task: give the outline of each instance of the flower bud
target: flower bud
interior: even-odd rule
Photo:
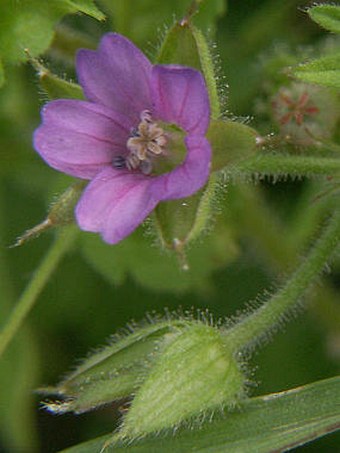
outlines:
[[[73,412],[80,413],[91,410],[99,406],[131,395],[140,387],[147,375],[152,362],[165,344],[176,334],[178,328],[181,328],[181,323],[176,320],[171,323],[162,322],[145,327],[130,335],[119,340],[90,356],[71,374],[58,385],[41,389],[41,393],[57,395],[63,399],[54,403],[46,403],[46,407],[51,411],[57,413]]]
[[[272,99],[271,105],[273,117],[280,129],[280,134],[288,142],[294,145],[307,146],[315,144],[319,141],[330,139],[334,132],[339,116],[339,112],[338,101],[333,92],[325,88],[302,83],[293,82],[288,86],[282,87]]]
[[[51,206],[45,219],[37,225],[25,231],[22,235],[18,237],[15,243],[12,247],[20,246],[28,241],[37,237],[42,233],[54,227],[64,226],[73,223],[74,219],[74,208],[80,197],[86,183],[85,181],[80,181],[73,184],[62,193]]]
[[[192,322],[172,340],[159,356],[149,374],[138,391],[127,414],[121,430],[121,436],[131,438],[140,437],[150,433],[177,426],[183,421],[204,415],[208,412],[226,405],[234,405],[243,393],[244,378],[232,353],[227,347],[218,330],[205,324]]]
[[[141,437],[150,433],[178,426],[181,422],[200,417],[226,405],[233,406],[243,394],[245,380],[232,351],[218,329],[200,322],[191,320],[169,320],[156,323],[141,329],[88,358],[75,372],[54,388],[41,389],[45,393],[52,393],[62,397],[63,402],[46,403],[46,408],[55,413],[62,413],[70,411],[80,413],[119,399],[135,395],[123,422],[121,429],[113,439]]]

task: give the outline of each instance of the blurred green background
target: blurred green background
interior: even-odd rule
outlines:
[[[323,215],[323,209],[311,201],[318,191],[318,182],[288,180],[274,184],[268,181],[256,184],[231,183],[218,203],[219,214],[212,230],[189,253],[190,271],[186,274],[180,271],[176,258],[161,252],[147,234],[138,232],[119,246],[108,246],[94,235],[82,233],[45,288],[20,333],[1,360],[0,375],[0,452],[52,452],[108,432],[114,428],[118,412],[114,405],[82,416],[54,416],[41,409],[40,396],[33,391],[42,386],[55,383],[92,349],[104,344],[109,336],[132,320],[139,321],[149,312],[164,313],[164,309],[208,310],[217,319],[234,314],[266,289],[272,291],[307,245],[310,233]],[[0,91],[0,322],[4,322],[53,240],[52,231],[18,248],[8,248],[20,234],[43,219],[52,200],[73,181],[49,168],[32,149],[32,133],[40,122],[39,111],[47,98],[40,87],[33,69],[28,65],[6,65],[7,81]],[[324,48],[331,37],[310,20],[303,9],[313,2],[290,0],[244,0],[205,2],[211,6],[196,20],[207,34],[219,69],[221,87],[223,87],[229,117],[249,117],[249,124],[263,133],[275,131],[275,126],[257,115],[258,103],[266,101],[265,82],[269,76],[267,63],[282,55],[293,62],[297,51],[310,52],[311,47]],[[334,274],[324,277],[328,289],[311,291],[311,304],[255,355],[249,366],[250,394],[257,395],[291,388],[336,374],[340,356],[339,307],[334,306],[339,299],[340,266],[337,262]],[[182,16],[190,2],[150,0],[127,1],[101,0],[96,3],[109,17],[101,23],[87,16],[67,16],[58,24],[56,36],[45,58],[50,68],[62,75],[74,77],[72,64],[75,42],[84,46],[95,47],[101,35],[111,29],[125,33],[152,58],[167,27]],[[299,449],[310,452],[335,452],[338,438],[333,435]]]

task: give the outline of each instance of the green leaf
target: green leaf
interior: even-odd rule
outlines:
[[[340,397],[340,377],[335,377],[286,391],[249,399],[239,404],[238,408],[229,413],[225,408],[223,416],[218,416],[211,422],[204,422],[197,430],[189,429],[183,429],[176,431],[176,436],[171,432],[167,436],[150,438],[123,445],[119,443],[110,448],[104,451],[124,452],[153,453],[159,452],[166,453],[186,453],[194,447],[196,452],[219,453],[224,450],[230,453],[238,453],[246,451],[250,453],[267,453],[271,451],[284,451],[318,438],[334,431],[340,426],[340,411],[338,402]],[[105,442],[109,440],[112,435],[107,435],[65,450],[61,453],[99,453]]]
[[[298,67],[293,71],[293,75],[300,80],[309,83],[313,83],[324,86],[334,88],[340,89],[340,54],[332,54],[334,55],[329,55],[302,65]]]
[[[105,20],[105,15],[98,8],[93,0],[53,0],[56,4],[56,10],[59,6],[58,4],[64,5],[65,9],[69,8],[72,13],[76,12],[80,12],[90,16],[100,21]],[[50,0],[49,3],[53,3]]]
[[[153,240],[139,229],[123,241],[114,246],[110,246],[102,241],[99,236],[91,234],[83,234],[81,243],[84,256],[89,263],[109,282],[114,285],[122,284],[129,275],[140,285],[155,291],[169,291],[182,292],[191,289],[201,291],[210,287],[210,278],[212,271],[235,259],[238,254],[238,250],[228,229],[223,225],[217,225],[214,235],[207,237],[204,243],[200,243],[187,252],[187,261],[190,269],[185,272],[181,269],[176,256],[172,253],[163,251],[149,243]]]
[[[256,141],[257,133],[255,130],[244,124],[231,121],[217,120],[212,120],[210,124],[207,136],[212,148],[212,170],[214,171],[219,170],[229,165],[242,160],[253,155],[256,150]]]
[[[317,5],[311,8],[307,11],[312,20],[316,22],[321,26],[330,31],[336,33],[340,33],[340,6],[333,5],[327,4],[322,5]]]
[[[50,0],[42,5],[41,0],[28,0],[19,2],[15,1],[0,0],[1,15],[0,42],[0,57],[6,62],[11,63],[15,63],[26,60],[25,48],[32,56],[36,56],[44,52],[49,46],[53,38],[55,24],[66,14],[83,13],[102,21],[105,18],[104,14],[97,8],[92,0]]]

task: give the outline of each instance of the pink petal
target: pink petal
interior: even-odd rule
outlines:
[[[86,231],[100,232],[104,240],[109,243],[113,244],[118,242],[130,234],[145,218],[156,206],[157,201],[150,190],[151,179],[140,174],[110,168],[106,168],[87,186],[76,208],[76,217],[80,228]]]
[[[50,166],[73,176],[88,179],[93,177],[106,165],[110,165],[114,155],[126,153],[126,142],[130,132],[126,124],[126,118],[102,106],[87,102],[76,100],[57,100],[47,104],[44,108],[42,113],[43,119],[42,125],[35,131],[34,140],[34,145],[36,149]]]
[[[172,171],[156,178],[154,178],[151,189],[160,200],[176,199],[190,196],[200,189],[207,182],[210,172],[211,150],[210,145],[206,138],[201,136],[192,136],[188,135],[185,140],[188,152],[185,161],[179,166]]]
[[[165,65],[167,66],[155,65],[152,71],[152,94],[155,110],[155,116],[165,121],[175,123],[180,126],[186,131],[193,134],[204,135],[209,125],[210,109],[208,95],[205,83],[202,74],[194,69],[173,65]]]
[[[79,50],[77,57],[77,68],[78,78],[86,96],[90,100],[104,105],[124,114],[130,118],[130,127],[135,127],[139,121],[139,116],[142,111],[151,108],[150,83],[150,77],[152,65],[142,52],[130,41],[119,34],[113,33],[108,33],[103,38],[97,51],[85,50]]]

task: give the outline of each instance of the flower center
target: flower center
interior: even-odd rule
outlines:
[[[157,156],[164,155],[165,151],[165,147],[168,141],[164,130],[155,122],[152,119],[151,113],[147,110],[146,110],[141,113],[140,118],[141,120],[137,128],[133,129],[127,141],[126,145],[128,152],[127,156],[119,156],[114,159],[113,164],[114,168],[125,168],[131,171],[138,170],[147,175],[150,174],[153,168],[153,161]]]

